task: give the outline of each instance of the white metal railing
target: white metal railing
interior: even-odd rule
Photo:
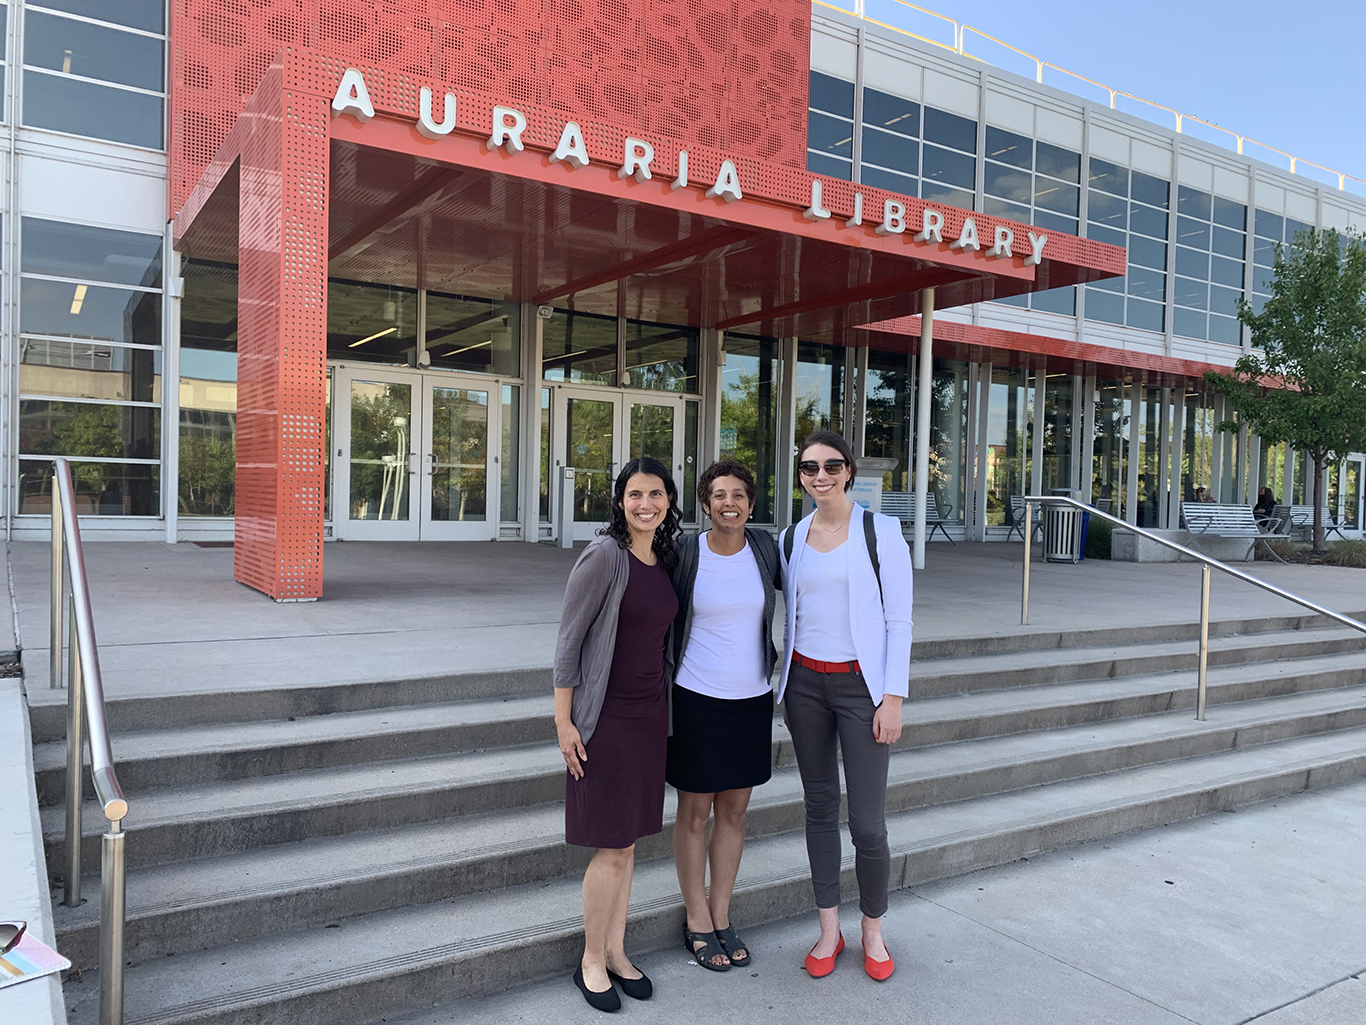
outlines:
[[[123,965],[126,883],[125,835],[121,824],[127,813],[127,802],[116,777],[106,717],[91,599],[75,505],[71,470],[67,458],[54,458],[51,529],[50,687],[62,688],[65,647],[68,701],[64,904],[73,907],[81,905],[83,764],[87,724],[92,778],[96,797],[109,825],[102,838],[99,1025],[123,1025]]]
[[[1210,588],[1212,567],[1365,634],[1366,624],[1313,602],[1232,567],[1203,553],[1136,526],[1076,499],[1065,496],[1024,496],[1024,502],[1029,504],[1069,506],[1168,548],[1184,554],[1202,564],[1196,713],[1196,720],[1206,719],[1206,705]],[[1024,531],[1024,555],[1022,577],[1021,623],[1028,626],[1031,554],[1030,535],[1033,527],[1031,522]],[[1032,520],[1032,511],[1026,520]]]

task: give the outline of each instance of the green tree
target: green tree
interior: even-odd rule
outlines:
[[[1260,314],[1240,301],[1239,320],[1251,329],[1254,349],[1240,358],[1229,375],[1210,371],[1205,378],[1226,395],[1241,421],[1266,440],[1288,443],[1312,457],[1316,471],[1313,486],[1313,548],[1316,553],[1323,549],[1324,467],[1353,451],[1366,450],[1366,237],[1311,230],[1299,233],[1289,248],[1277,246],[1271,295]],[[1226,420],[1218,429],[1236,431],[1238,424]]]

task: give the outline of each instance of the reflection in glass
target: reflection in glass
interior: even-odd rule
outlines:
[[[577,399],[566,398],[564,465],[575,468],[574,503],[573,521],[578,522],[605,522],[610,519],[612,490],[616,468],[613,459],[615,403],[608,400]]]
[[[164,32],[165,6],[162,0],[117,0],[116,4],[107,0],[40,0],[41,6],[89,18],[120,24],[150,32],[159,33]]]
[[[920,105],[914,101],[905,99],[870,88],[865,87],[863,92],[864,100],[862,115],[865,125],[873,125],[908,136],[915,137],[919,135],[920,125]]]
[[[156,150],[163,150],[163,97],[119,89],[38,71],[25,70],[23,74],[23,121],[24,125]]]
[[[816,71],[810,71],[809,105],[813,108],[844,116],[852,119],[854,111],[854,84]]]
[[[923,147],[922,168],[922,176],[927,184],[932,181],[940,184],[953,186],[970,191],[975,188],[975,158],[934,146],[926,145]]]
[[[618,323],[616,318],[556,309],[551,318],[543,322],[543,377],[552,381],[613,385],[617,384],[617,337]]]
[[[966,465],[967,451],[966,445],[968,414],[968,365],[963,361],[934,358],[932,372],[930,449],[929,456],[929,488],[936,498],[937,511],[946,519],[963,522],[967,481]],[[916,481],[911,473],[909,490],[914,490]]]
[[[919,165],[919,143],[912,139],[870,128],[864,128],[861,162],[880,165],[894,170],[917,174]]]
[[[489,395],[488,391],[434,387],[431,393],[432,444],[430,474],[432,478],[430,517],[434,522],[483,521],[487,516]]]
[[[653,405],[641,403],[632,403],[630,411],[630,441],[627,456],[629,460],[650,456],[671,469],[673,464],[675,408],[671,405]]]
[[[805,342],[799,342],[798,349],[795,388],[795,437],[798,447],[811,432],[820,429],[827,429],[842,433],[845,429],[843,408],[845,353],[844,347]],[[796,470],[797,452],[791,456],[793,488],[792,505],[794,521],[800,519],[803,493]]]
[[[24,62],[27,66],[159,92],[163,90],[163,40],[49,14],[30,9],[24,20]],[[119,6],[106,3],[105,8]]]
[[[975,154],[977,149],[976,141],[977,123],[969,119],[930,107],[925,107],[923,138],[929,141],[943,144],[965,152]]]
[[[233,350],[182,348],[180,355],[179,511],[182,516],[232,516],[234,511],[235,491],[235,442],[237,357]],[[325,443],[329,470],[331,453],[329,436]]]
[[[1108,501],[1113,515],[1125,519],[1127,461],[1129,410],[1126,386],[1120,382],[1099,381],[1097,385],[1093,431],[1093,460],[1092,501]]]
[[[540,391],[540,478],[539,517],[541,522],[550,522],[550,474],[551,414],[550,389],[543,387]]]
[[[152,464],[135,464],[111,462],[72,462],[71,467],[77,515],[122,516],[160,516],[159,466]],[[54,465],[50,460],[21,460],[19,461],[18,508],[19,515],[34,514],[51,515]]]
[[[62,282],[24,278],[21,282],[21,329],[24,333],[153,345],[161,344],[161,295],[157,293]]]
[[[1041,141],[1037,143],[1035,168],[1038,172],[1076,184],[1080,184],[1080,154]]]
[[[1028,385],[1024,371],[1011,368],[993,368],[991,372],[986,449],[987,467],[986,524],[991,525],[1008,525],[1013,522],[1010,497],[1025,494],[1024,484],[1031,448],[1029,438],[1029,422],[1032,418],[1031,389]]]
[[[21,269],[26,273],[75,278],[160,289],[162,265],[161,257],[162,239],[161,235],[93,227],[25,216],[22,220],[22,244]]]
[[[351,389],[350,466],[349,518],[353,520],[409,520],[409,458],[411,450],[412,398],[410,385],[381,382],[353,381]]]
[[[77,456],[130,459],[160,459],[160,409],[154,407],[22,399],[20,403],[19,432],[19,449],[22,454]]]
[[[898,459],[897,466],[884,474],[883,487],[885,491],[908,492],[910,458],[911,418],[914,396],[913,358],[910,352],[899,353],[870,350],[868,357],[864,454],[873,457]]]
[[[120,401],[160,402],[160,374],[161,352],[154,350],[125,348],[113,345],[20,338],[20,390],[23,394]]]
[[[917,192],[917,178],[869,165],[863,165],[861,169],[861,182],[872,187],[884,189],[891,192],[907,196],[915,196]]]
[[[627,320],[626,325],[626,370],[628,387],[650,390],[681,392],[695,392],[699,391],[697,373],[699,334],[696,328],[670,326]]]
[[[428,292],[426,300],[426,329],[425,345],[434,367],[517,377],[520,371],[519,348],[519,307],[516,303]]]
[[[986,130],[986,154],[990,159],[1009,164],[1027,171],[1033,169],[1033,140],[1004,130],[988,126]]]
[[[747,337],[727,334],[725,338],[725,363],[722,369],[719,457],[739,460],[746,465],[754,475],[758,492],[752,517],[755,523],[773,523],[775,478],[777,459],[776,450],[780,343],[774,338]]]
[[[810,111],[808,117],[808,148],[816,151],[847,158],[852,156],[852,140],[853,122],[830,116],[816,111]]]
[[[184,282],[184,292],[181,307],[180,344],[182,348],[235,350],[237,345],[238,275],[236,265],[187,259],[182,262],[181,271]]]
[[[418,299],[416,290],[334,279],[328,283],[327,350],[328,358],[405,365],[415,364]]]
[[[1074,391],[1074,378],[1069,374],[1047,374],[1045,378],[1045,391],[1043,417],[1043,442],[1042,485],[1045,490],[1072,487],[1072,434]]]
[[[520,387],[515,385],[502,385],[501,489],[499,516],[501,522],[516,522],[520,521],[519,489]]]

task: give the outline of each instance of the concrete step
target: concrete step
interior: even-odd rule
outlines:
[[[236,854],[145,868],[129,876],[127,953],[131,959],[159,956],[361,914],[561,876],[584,866],[584,852],[563,844],[563,807],[557,802],[338,837],[319,837]],[[1198,723],[1186,711],[893,753],[889,776],[888,809],[902,810],[971,799],[1103,773],[1366,725],[1366,686],[1243,704],[1223,711],[1217,719]],[[803,820],[801,785],[795,770],[788,767],[755,792],[748,823],[750,839],[801,831]],[[96,963],[99,903],[93,898],[79,909],[56,908],[56,920],[63,951],[80,968]],[[671,857],[673,792],[667,792],[665,831],[638,844],[639,862]],[[544,759],[558,761],[558,751],[549,749]],[[97,877],[85,884],[97,893]]]
[[[116,734],[112,740],[120,781],[128,793],[142,794],[154,788],[246,779],[315,769],[542,742],[553,737],[553,702],[548,688],[536,696],[385,707],[283,720],[183,727]],[[1194,706],[1194,665],[1183,671],[1149,668],[1143,675],[1111,676],[1118,656],[1129,671],[1147,665],[1135,649],[1078,649],[1079,662],[1057,665],[1058,652],[942,661],[954,669],[940,675],[937,688],[928,688],[926,676],[912,676],[916,700],[906,705],[904,746],[921,745]],[[1288,660],[1280,656],[1286,648],[1268,637],[1218,639],[1211,644],[1210,701],[1227,702],[1315,688],[1348,686],[1366,681],[1366,648]],[[35,773],[40,805],[49,806],[65,801],[66,752],[64,739],[34,746]],[[1355,639],[1351,630],[1322,630],[1294,639],[1319,651]],[[1070,676],[1082,665],[1102,675],[1076,683],[1024,683],[1047,672],[1050,659],[1058,676]],[[778,735],[774,764],[791,764],[791,753]],[[1265,664],[1238,660],[1250,652],[1278,655]],[[987,700],[963,701],[964,695],[991,692],[993,683],[1002,689]],[[920,699],[921,690],[949,691],[949,697]],[[947,701],[947,715],[937,713],[935,701]],[[86,798],[93,799],[93,789],[86,773]],[[1021,691],[1023,700],[1010,698],[1012,691]],[[1029,660],[1018,669],[1010,663]]]
[[[236,1025],[274,1023],[356,1025],[419,1007],[503,988],[510,979],[527,980],[567,972],[579,955],[580,893],[578,879],[567,877],[380,913],[204,950],[135,961],[126,977],[128,1025]],[[888,818],[895,888],[999,864],[1060,846],[1227,809],[1366,776],[1366,729],[1359,728],[1219,753],[1013,793],[894,813]],[[810,910],[810,887],[803,836],[795,830],[749,844],[731,908],[735,922],[758,924]],[[628,945],[645,951],[674,944],[682,913],[672,863],[662,859],[637,865]],[[67,1002],[77,1020],[93,1020],[98,973],[88,971],[67,984]],[[846,897],[854,894],[852,855],[845,858]]]

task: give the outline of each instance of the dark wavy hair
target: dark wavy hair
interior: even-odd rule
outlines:
[[[698,479],[697,496],[706,510],[710,508],[711,490],[714,482],[721,477],[732,476],[738,479],[744,486],[751,505],[756,502],[758,493],[756,483],[752,473],[743,463],[733,459],[722,459],[713,463],[705,469]]]
[[[615,539],[621,549],[630,549],[631,535],[626,520],[623,506],[627,482],[637,473],[659,477],[664,484],[669,505],[663,520],[655,530],[652,548],[666,569],[671,571],[677,563],[677,539],[681,533],[681,514],[678,502],[678,491],[671,474],[663,464],[647,455],[630,461],[623,467],[614,484],[610,522],[598,533]]]
[[[850,473],[844,488],[846,492],[852,487],[857,470],[856,461],[852,448],[846,440],[839,434],[829,430],[821,429],[813,432],[806,437],[801,446],[798,461],[804,459],[807,450],[816,445],[823,445],[836,449],[847,462]],[[803,480],[803,489],[805,484]]]

